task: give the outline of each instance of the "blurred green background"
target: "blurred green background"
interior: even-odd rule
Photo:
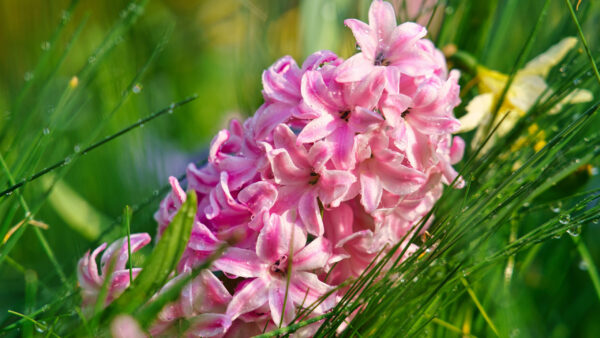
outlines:
[[[354,40],[342,20],[351,16],[365,20],[370,1],[320,0],[293,1],[261,0],[223,0],[217,1],[153,0],[144,7],[128,1],[80,1],[70,13],[71,1],[0,0],[0,149],[17,181],[71,155],[75,160],[51,176],[64,175],[47,200],[45,192],[52,182],[49,176],[27,185],[22,191],[29,204],[41,208],[34,218],[50,226],[43,232],[67,276],[73,276],[78,259],[101,240],[112,240],[124,233],[116,222],[125,205],[138,205],[150,199],[150,203],[133,216],[132,232],[155,232],[152,216],[169,175],[180,176],[188,163],[202,161],[212,136],[233,117],[249,116],[262,103],[260,73],[282,55],[291,54],[300,65],[304,57],[319,49],[329,49],[346,58],[355,51]],[[600,336],[600,304],[573,243],[568,237],[542,245],[529,269],[518,274],[514,287],[514,301],[523,303],[522,329],[514,336]],[[544,1],[450,1],[439,8],[429,34],[442,47],[451,43],[477,57],[484,65],[508,74],[539,15]],[[21,268],[35,271],[41,283],[48,286],[39,290],[35,308],[52,299],[61,282],[32,230],[28,229],[8,256],[21,267],[4,262],[0,267],[0,323],[10,316],[6,310],[24,311],[25,285]],[[535,40],[529,59],[576,31],[562,0],[551,1],[544,28]],[[194,93],[199,98],[81,157],[75,156],[82,148]],[[598,49],[599,4],[583,0],[580,11],[584,29],[597,56]],[[7,217],[17,196],[13,195],[0,200],[3,231],[23,218],[22,209]],[[597,262],[600,257],[598,226],[590,226],[582,235]],[[576,189],[599,187],[598,177],[585,177]],[[400,18],[416,19],[396,0]],[[139,13],[139,18],[132,25],[119,23]],[[151,58],[150,66],[138,79],[134,78]],[[9,186],[7,177],[2,173],[1,189]],[[113,229],[101,239],[98,234]]]

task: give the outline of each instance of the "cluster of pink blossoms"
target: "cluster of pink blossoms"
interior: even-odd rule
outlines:
[[[202,263],[224,243],[234,243],[205,271],[183,290],[179,300],[165,308],[151,330],[152,335],[166,333],[177,319],[184,318],[191,323],[187,334],[195,336],[249,335],[289,324],[294,321],[299,310],[320,302],[308,316],[323,314],[334,307],[344,289],[334,290],[337,285],[360,274],[382,249],[400,243],[440,197],[444,184],[448,185],[458,176],[452,165],[463,157],[464,141],[451,135],[460,126],[452,111],[459,102],[458,71],[447,71],[444,57],[425,36],[425,28],[413,22],[397,25],[393,8],[388,2],[374,0],[369,11],[369,24],[353,19],[344,21],[355,36],[361,51],[345,61],[329,51],[319,51],[308,57],[300,68],[290,56],[283,57],[262,74],[264,103],[246,122],[232,121],[228,129],[220,131],[212,141],[207,164],[200,168],[191,163],[187,169],[188,189],[196,191],[199,199],[197,214],[190,239],[174,278],[180,278]],[[171,177],[172,192],[163,200],[155,216],[160,237],[187,197],[176,179]],[[80,260],[80,280],[85,295],[92,297],[103,283],[96,269],[95,257],[102,247]],[[112,282],[110,300],[123,291],[129,282],[120,260]],[[146,234],[134,235],[132,251],[150,241]],[[121,247],[126,249],[126,241],[119,241],[109,249],[108,257]],[[406,252],[410,254],[417,248],[412,245]],[[310,326],[303,334],[311,335]]]

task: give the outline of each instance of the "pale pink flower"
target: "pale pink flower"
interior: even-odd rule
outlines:
[[[391,4],[380,0],[373,1],[369,10],[369,25],[355,19],[348,19],[343,22],[351,29],[362,51],[354,55],[338,68],[336,80],[342,82],[354,82],[363,80],[366,76],[378,70],[382,71],[389,88],[398,88],[400,74],[415,76],[424,75],[432,72],[438,67],[428,54],[424,53],[419,46],[419,40],[425,36],[427,32],[425,28],[417,24],[409,22],[396,26],[395,12]]]
[[[382,132],[375,132],[364,134],[357,137],[359,145],[358,155],[362,160],[359,165],[357,172],[359,177],[361,202],[366,211],[370,213],[379,207],[384,190],[396,195],[402,196],[407,195],[419,189],[425,181],[425,174],[406,165],[403,154],[396,151],[390,147],[389,138]]]
[[[274,214],[263,228],[258,237],[255,251],[236,248],[231,248],[213,264],[215,268],[231,275],[251,279],[236,291],[227,309],[227,314],[234,320],[241,315],[255,310],[267,304],[271,314],[271,318],[276,325],[290,323],[296,312],[296,307],[302,304],[309,305],[315,302],[331,290],[330,286],[320,281],[313,271],[323,267],[331,254],[331,247],[327,239],[319,237],[306,245],[306,235],[302,228],[288,219],[289,215],[279,216]],[[322,313],[333,305],[334,297],[329,297],[318,306],[316,311]],[[289,290],[285,285],[289,278]],[[291,271],[288,270],[288,264],[291,264]]]
[[[82,290],[83,304],[84,308],[93,307],[106,278],[110,278],[107,297],[105,303],[107,305],[120,295],[130,284],[130,271],[126,266],[129,256],[128,241],[126,237],[113,242],[106,250],[107,242],[101,245],[90,254],[90,250],[79,260],[77,273],[79,284]],[[150,242],[152,238],[146,233],[140,233],[130,235],[131,246],[130,250],[132,253],[137,251]],[[131,272],[134,279],[141,272],[141,268],[132,268]],[[99,274],[96,258],[98,254],[104,250],[100,261],[101,265]],[[110,264],[114,264],[112,272],[108,277]]]
[[[352,174],[346,171],[329,169],[326,165],[333,153],[333,144],[320,141],[311,146],[308,152],[304,146],[298,147],[294,133],[286,125],[279,125],[275,132],[275,146],[278,148],[267,151],[267,155],[272,167],[275,182],[280,185],[280,197],[277,203],[277,210],[282,210],[297,208],[300,217],[308,232],[316,236],[321,236],[324,231],[317,198],[326,206],[336,206],[347,197],[346,194],[351,185],[356,179]]]
[[[134,318],[129,315],[119,315],[114,319],[113,319],[110,325],[110,330],[112,337],[117,338],[145,338],[149,336],[142,330],[140,326]]]
[[[172,190],[167,196],[166,198],[161,201],[159,209],[154,215],[154,219],[158,222],[158,233],[157,240],[162,234],[166,228],[170,223],[177,212],[181,206],[185,201],[187,197],[185,191],[181,187],[176,177],[170,176],[169,180]]]
[[[342,84],[333,80],[333,69],[325,69],[321,71],[307,71],[303,77],[301,89],[304,100],[309,107],[320,115],[307,124],[298,136],[297,143],[310,143],[325,139],[333,144],[334,148],[332,160],[336,168],[345,170],[353,168],[355,164],[354,151],[354,136],[358,133],[362,133],[377,127],[383,123],[383,117],[374,111],[382,93],[384,83],[382,78],[374,74],[364,81],[350,84]]]

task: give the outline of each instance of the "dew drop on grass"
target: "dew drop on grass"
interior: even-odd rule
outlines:
[[[93,56],[93,55],[88,58],[88,63],[91,64],[95,63],[96,59],[96,56]]]
[[[166,112],[169,114],[173,114],[174,109],[175,107],[175,103],[171,103],[169,107],[169,110]]]
[[[140,84],[135,84],[132,89],[132,92],[135,94],[139,94],[141,92],[142,88]]]
[[[582,80],[581,82],[581,79],[577,78],[578,79],[573,80],[573,84],[576,86],[580,84],[581,84]]]
[[[595,224],[599,224],[600,222],[600,218],[596,218],[592,220],[592,223]]]
[[[588,266],[587,262],[586,262],[583,260],[581,260],[578,265],[578,268],[583,271],[587,271],[588,270]]]
[[[27,82],[33,79],[34,77],[33,73],[28,71],[24,75],[24,80]]]
[[[571,219],[570,215],[568,214],[563,214],[559,216],[559,223],[566,225],[570,223]]]
[[[75,153],[79,153],[81,150],[80,145],[76,144],[74,147],[74,151]]]
[[[49,41],[45,41],[41,43],[41,49],[45,51],[50,49],[51,45],[51,43]]]
[[[153,193],[154,196],[158,196],[159,194],[159,190],[154,190]]]
[[[454,8],[449,6],[447,7],[446,7],[445,11],[446,15],[452,15],[454,12]]]
[[[550,210],[555,213],[559,213],[561,210],[562,204],[563,203],[559,201],[559,202],[551,204],[550,206]]]
[[[45,135],[49,135],[50,131],[50,129],[48,128],[44,128],[43,130],[43,134]]]
[[[66,165],[70,163],[72,161],[71,157],[66,157],[64,160],[64,164]]]
[[[68,22],[70,19],[70,13],[67,11],[63,10],[61,14],[61,19],[63,22],[64,23]]]
[[[581,227],[580,223],[569,228],[567,231],[568,234],[573,237],[577,237],[580,235],[582,230],[582,225]]]

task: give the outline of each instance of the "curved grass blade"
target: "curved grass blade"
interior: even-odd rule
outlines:
[[[82,150],[77,156],[84,155],[101,146],[137,128],[154,119],[167,113],[171,112],[175,109],[196,99],[198,96],[195,94],[185,99],[160,110],[143,119],[141,119],[129,126],[111,135],[106,137],[100,141],[93,144]],[[0,192],[0,199],[7,196],[14,191],[22,187],[26,184],[39,178],[59,168],[71,163],[72,157],[68,157],[30,176],[15,183],[8,188]]]

